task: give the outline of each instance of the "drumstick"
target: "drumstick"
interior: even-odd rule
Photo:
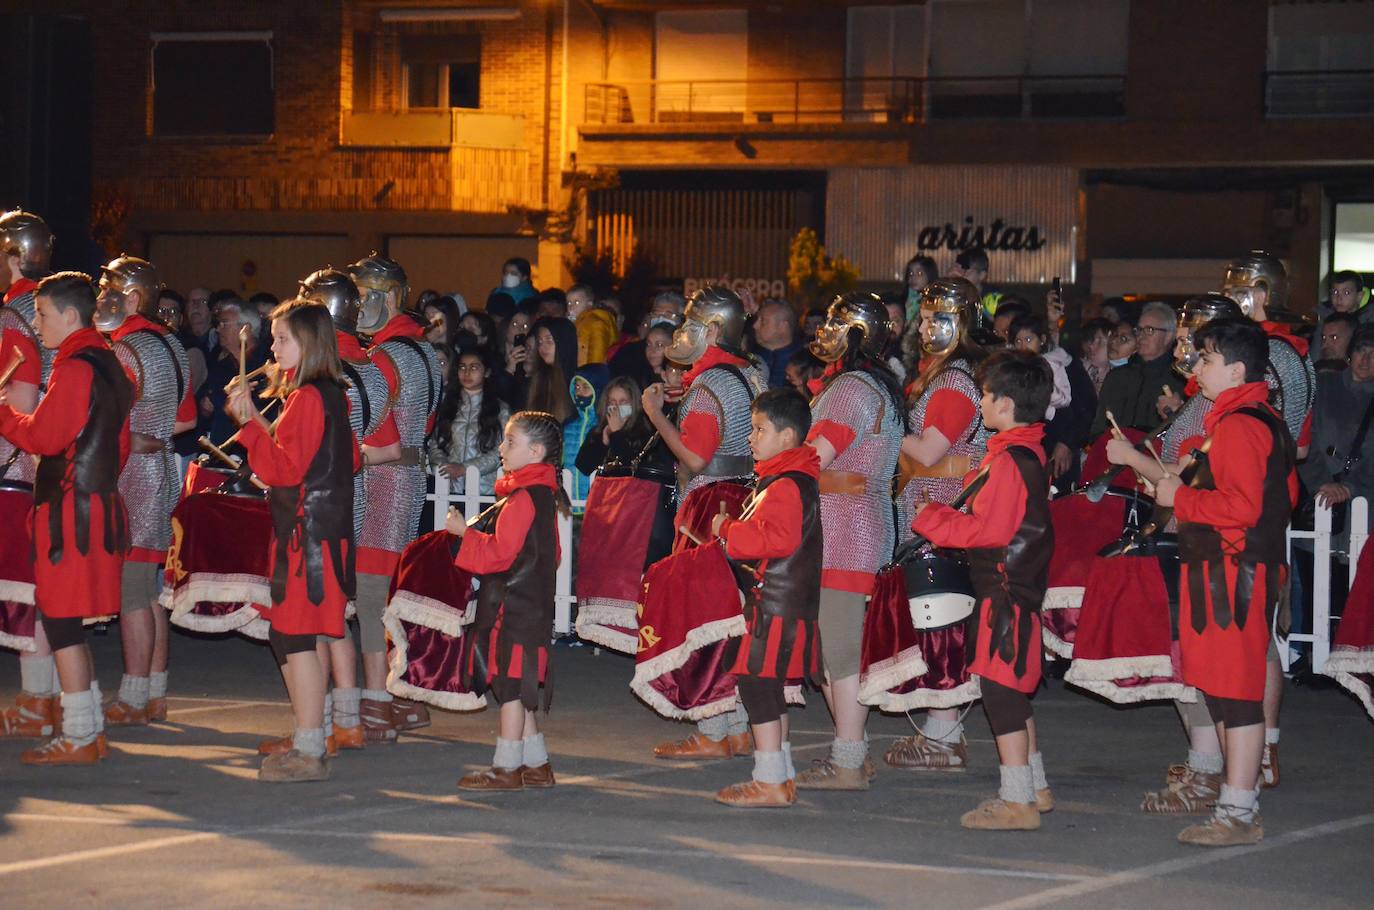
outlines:
[[[16,348],[10,362],[0,374],[0,388],[7,386],[13,375],[26,359],[23,351]]]
[[[221,444],[221,448],[226,448],[236,442],[243,429],[241,428],[233,434]],[[265,405],[263,409],[263,414],[280,403],[281,399],[274,398]],[[274,430],[280,418],[274,420],[269,426],[269,432]]]
[[[705,545],[703,541],[691,532],[691,530],[685,525],[683,525],[678,528],[679,533],[683,534],[688,539],[695,544],[699,546]]]
[[[242,466],[241,461],[228,453],[208,439],[208,437],[203,436],[198,439],[198,443],[209,452],[237,470]],[[257,487],[265,492],[269,491],[269,487],[255,476],[250,474],[248,479]]]
[[[1128,443],[1129,441],[1120,427],[1111,411],[1104,412],[1112,427],[1115,438]],[[1163,472],[1165,476],[1169,476],[1169,471],[1152,447],[1146,443],[1145,448],[1149,453]]]
[[[246,348],[251,329],[246,324],[240,327],[239,336],[239,380],[240,384],[246,384],[247,380],[246,361]]]

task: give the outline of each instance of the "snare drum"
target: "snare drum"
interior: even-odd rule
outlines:
[[[246,478],[237,478],[237,471],[223,464],[211,463],[205,455],[190,463],[183,486],[183,498],[201,492],[215,491],[228,495],[265,498],[265,493],[254,485]]]
[[[976,601],[967,561],[962,551],[923,547],[913,551],[900,561],[912,620],[915,629],[929,631],[946,628],[963,622],[972,614]]]
[[[32,484],[20,480],[0,479],[0,525],[7,529],[0,537],[0,646],[27,652],[34,651],[33,635],[36,619],[32,546],[29,521],[33,506]]]

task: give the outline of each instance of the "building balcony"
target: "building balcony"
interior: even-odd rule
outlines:
[[[398,110],[364,111],[342,110],[339,144],[343,147],[433,149],[468,148],[519,150],[525,149],[525,119],[518,116],[455,108],[413,108]]]
[[[1374,70],[1328,70],[1324,71],[1273,71],[1264,73],[1264,96],[1266,117],[1274,118],[1325,117],[1374,117]]]
[[[1007,76],[956,78],[852,78],[776,80],[652,80],[586,84],[584,95],[584,127],[656,125],[665,128],[710,124],[865,124],[879,126],[911,126],[938,120],[977,119],[1017,120],[1118,118],[1124,115],[1124,76]]]

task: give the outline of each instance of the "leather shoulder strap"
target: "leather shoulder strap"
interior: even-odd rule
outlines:
[[[150,328],[144,328],[132,334],[147,334],[156,339],[166,351],[169,359],[173,366],[177,379],[177,402],[180,403],[186,392],[185,378],[182,372],[179,361],[170,343],[162,333]]]
[[[415,339],[399,336],[389,340],[398,342],[412,350],[420,361],[424,369],[428,389],[426,414],[432,413],[436,402],[436,390],[432,372],[429,368],[429,362],[419,343]]]
[[[359,372],[348,360],[341,360],[342,368],[349,381],[357,391],[362,411],[362,425],[365,429],[370,425],[371,407],[368,395]]]

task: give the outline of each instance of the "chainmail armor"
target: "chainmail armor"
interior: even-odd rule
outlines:
[[[417,536],[426,500],[426,482],[423,465],[382,464],[369,466],[364,469],[366,513],[374,518],[365,522],[357,538],[359,547],[399,553]],[[399,381],[397,392],[391,398],[391,411],[396,423],[402,447],[422,450],[429,421],[437,408],[442,388],[442,378],[437,359],[426,342],[414,346],[398,339],[390,339],[369,349],[369,357],[387,356],[393,362]]]
[[[39,401],[49,380],[55,352],[44,347],[34,328],[35,308],[34,296],[31,292],[20,296],[0,308],[0,331],[13,330],[30,340],[39,353],[41,361],[41,379],[39,389]],[[20,454],[5,474],[5,479],[30,483],[34,483],[36,470],[34,459]],[[15,454],[15,447],[7,440],[0,438],[0,464],[4,464]]]
[[[357,444],[361,446],[364,439],[378,430],[389,413],[390,390],[384,375],[376,364],[369,360],[361,361],[343,360],[346,377],[350,380],[346,392],[349,408],[350,426]],[[361,539],[366,512],[366,470],[359,470],[353,477],[355,507],[353,511],[354,540]],[[369,421],[364,425],[364,411]]]
[[[834,459],[827,470],[860,474],[868,477],[864,494],[822,493],[820,497],[824,547],[823,569],[876,574],[891,558],[895,547],[890,481],[896,468],[902,440],[901,414],[883,385],[863,371],[849,371],[833,379],[812,403],[813,423],[829,421],[846,426],[856,434],[852,443]]]
[[[163,551],[170,545],[171,515],[178,499],[179,479],[172,439],[178,409],[190,379],[189,360],[180,342],[168,333],[158,336],[152,330],[138,330],[111,345],[116,357],[134,382],[135,398],[129,417],[130,431],[162,441],[162,450],[149,453],[131,452],[119,478],[119,491],[125,502],[135,506],[129,509],[129,530],[132,547]]]
[[[1297,439],[1313,403],[1315,392],[1315,369],[1311,360],[1299,354],[1292,344],[1282,339],[1271,335],[1268,340],[1269,364],[1265,373],[1265,380],[1270,390],[1270,402],[1282,417],[1293,439]]]
[[[760,371],[751,364],[737,366],[748,382],[749,389],[730,371],[721,367],[709,368],[696,377],[682,399],[678,412],[679,427],[690,414],[708,413],[721,428],[720,442],[715,455],[751,457],[748,438],[752,430],[750,412],[752,401],[767,388],[767,382]],[[693,477],[680,486],[679,501],[698,488],[717,481],[741,478],[736,474],[715,475],[708,471]]]
[[[973,378],[974,368],[967,360],[960,358],[948,363],[924,391],[908,414],[910,431],[918,434],[924,424],[926,410],[934,393],[943,389],[951,389],[967,397],[974,407],[973,425],[952,441],[946,456],[969,456],[971,470],[976,470],[985,456],[991,432],[983,423],[980,410],[981,394]],[[963,477],[937,478],[914,477],[896,498],[898,543],[903,542],[913,536],[911,529],[917,503],[921,501],[923,492],[927,501],[948,504],[958,497],[963,488]]]

